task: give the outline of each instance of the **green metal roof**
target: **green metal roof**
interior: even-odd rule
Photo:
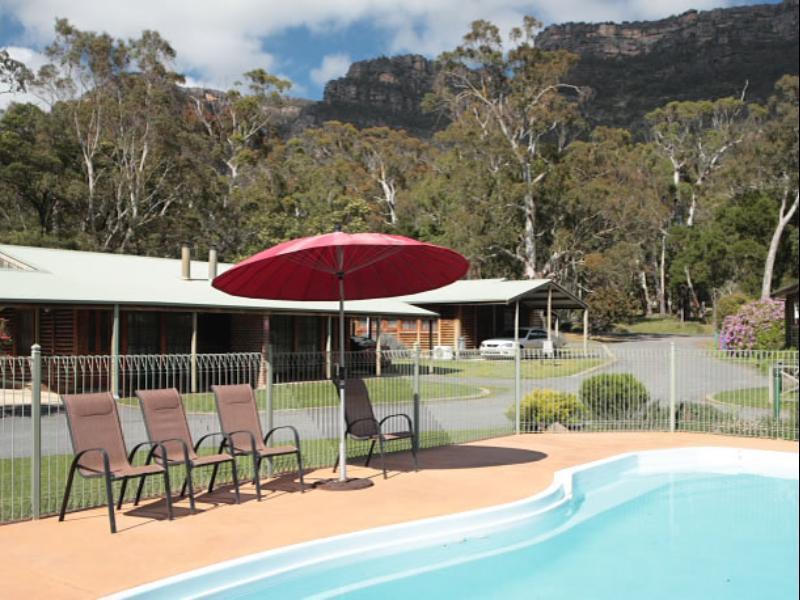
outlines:
[[[444,304],[509,304],[519,301],[531,306],[544,308],[547,304],[548,291],[552,290],[552,304],[553,308],[576,309],[586,308],[586,304],[571,293],[549,279],[518,280],[496,279],[483,279],[479,280],[460,280],[441,288],[403,297],[400,299],[413,304],[427,305]]]
[[[198,309],[216,309],[292,313],[310,313],[337,314],[338,302],[304,302],[250,299],[229,295],[213,288],[207,278],[208,262],[191,261],[191,280],[181,279],[181,260],[127,255],[8,245],[0,244],[0,304],[66,304],[152,306]],[[419,317],[436,317],[435,313],[394,298],[345,302],[345,310],[351,314]],[[219,263],[218,274],[234,265]]]

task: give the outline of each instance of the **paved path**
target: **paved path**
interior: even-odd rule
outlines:
[[[767,378],[751,366],[715,359],[707,349],[708,339],[675,337],[622,342],[606,346],[612,355],[609,364],[598,369],[565,377],[522,380],[523,395],[536,388],[548,388],[575,393],[586,378],[599,373],[631,373],[645,384],[654,400],[665,405],[668,401],[670,378],[670,344],[675,343],[677,376],[676,402],[705,402],[708,396],[719,391],[768,386]],[[457,378],[458,382],[492,389],[490,396],[470,400],[458,399],[423,402],[419,408],[424,431],[446,431],[495,429],[499,433],[510,428],[511,424],[505,414],[514,401],[514,382],[512,378],[497,379],[483,378]],[[275,412],[274,425],[293,424],[304,439],[330,439],[336,437],[337,410],[334,406],[315,409],[284,410]],[[31,422],[29,417],[0,415],[0,458],[31,456]],[[42,418],[42,449],[44,454],[70,454],[71,448],[64,415],[55,411]],[[139,408],[120,405],[120,414],[129,447],[146,438]],[[220,429],[215,414],[193,414],[188,416],[194,436]],[[402,404],[376,405],[377,418],[390,412],[412,412],[411,402]],[[745,418],[764,416],[768,410],[729,407]],[[424,376],[430,381],[454,381],[453,377],[442,375]]]

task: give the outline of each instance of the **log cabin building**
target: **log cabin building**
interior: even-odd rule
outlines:
[[[266,351],[269,345],[277,353],[334,350],[337,344],[331,329],[338,310],[337,302],[300,302],[261,300],[231,296],[211,287],[210,280],[233,265],[218,263],[213,249],[207,261],[191,260],[188,246],[183,247],[180,259],[171,259],[7,245],[0,244],[0,317],[6,321],[13,342],[1,352],[25,356],[36,342],[44,355],[110,355],[199,354]],[[385,343],[390,338],[398,346],[476,348],[481,340],[522,325],[537,325],[549,331],[558,329],[558,315],[568,311],[582,311],[586,323],[586,304],[550,279],[513,281],[492,279],[459,281],[439,289],[406,297],[346,302],[350,332]]]

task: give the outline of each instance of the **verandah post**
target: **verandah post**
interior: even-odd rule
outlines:
[[[32,437],[31,499],[31,505],[33,519],[39,519],[41,512],[41,387],[41,346],[35,343],[31,348],[31,361],[32,393],[31,403]]]
[[[120,306],[116,303],[113,308],[113,315],[111,337],[110,360],[111,374],[111,391],[116,399],[119,393],[119,365],[120,343]]]
[[[197,393],[198,389],[197,355],[198,345],[198,312],[192,312],[192,331],[190,345],[190,377],[191,393]]]

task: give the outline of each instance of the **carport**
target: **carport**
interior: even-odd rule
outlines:
[[[477,347],[480,341],[504,329],[513,329],[517,333],[520,326],[533,325],[538,310],[545,314],[542,325],[547,331],[549,339],[558,328],[557,310],[577,310],[582,312],[584,351],[588,342],[588,307],[581,299],[550,279],[520,280],[494,279],[477,280],[462,280],[438,289],[404,297],[402,301],[436,312],[441,316],[435,321],[434,344],[450,346],[459,350],[459,340],[464,340],[464,347]]]

